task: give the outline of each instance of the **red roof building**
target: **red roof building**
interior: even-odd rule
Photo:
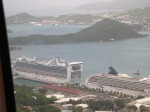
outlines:
[[[48,85],[44,85],[43,88],[47,89],[51,89],[64,92],[74,94],[80,94],[80,91],[78,90],[67,88],[62,87],[58,86]]]

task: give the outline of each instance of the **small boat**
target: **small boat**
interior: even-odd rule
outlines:
[[[135,73],[132,74],[139,76],[140,74],[139,68]]]

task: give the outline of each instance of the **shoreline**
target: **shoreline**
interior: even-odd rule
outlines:
[[[21,50],[22,48],[18,46],[17,47],[15,46],[10,46],[9,49],[11,51],[17,50]]]

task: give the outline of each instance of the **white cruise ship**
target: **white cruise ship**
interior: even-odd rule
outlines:
[[[72,84],[79,83],[81,78],[81,74],[83,67],[83,62],[70,62],[70,63],[60,58],[55,58],[48,62],[47,63],[43,62],[37,61],[35,57],[34,58],[20,57],[21,58],[17,58],[15,62],[13,64],[12,69],[15,74],[19,75],[18,77],[24,78],[27,79],[34,80],[42,82],[51,83],[63,84],[68,83]]]
[[[134,96],[142,95],[146,95],[150,96],[150,83],[149,78],[145,78],[141,79],[129,77],[127,74],[118,74],[118,73],[113,67],[109,67],[109,73],[107,74],[98,74],[89,76],[85,81],[84,85],[89,88],[99,89],[103,89],[105,91],[109,91],[109,92],[113,91],[114,92],[118,92]]]

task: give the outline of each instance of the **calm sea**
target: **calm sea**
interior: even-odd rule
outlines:
[[[146,77],[150,75],[150,36],[144,38],[131,39],[120,41],[105,42],[98,43],[100,42],[94,43],[67,44],[51,45],[47,45],[21,46],[22,50],[11,51],[11,59],[13,60],[18,57],[20,56],[35,57],[35,56],[40,60],[44,61],[48,61],[55,57],[61,57],[68,61],[82,61],[84,64],[84,68],[82,76],[82,80],[83,80],[87,77],[92,74],[101,73],[106,73],[108,72],[108,68],[109,66],[113,66],[119,73],[123,73],[127,74],[131,76],[135,76],[132,74],[134,73],[139,69],[140,73],[141,73],[140,77]],[[64,32],[64,28],[66,28],[66,26],[60,26],[56,26],[59,28],[55,31],[54,29],[57,27],[50,26],[52,27],[49,29],[53,29],[55,33],[53,34],[57,34],[57,30],[64,34],[69,33],[73,33],[79,31],[88,26],[74,26],[70,25],[72,26],[67,26],[67,28],[66,32]],[[14,82],[19,83],[24,83],[24,80],[20,79]],[[32,33],[29,29],[27,33],[25,33],[26,35]],[[14,29],[15,33],[16,33],[20,34],[18,30]],[[26,31],[26,25],[22,26]],[[43,30],[39,32],[41,32],[45,29],[40,28]],[[12,26],[8,27],[12,29]],[[32,82],[30,83],[36,83],[34,82],[30,81]],[[150,35],[150,32],[146,32],[149,33]]]
[[[10,33],[7,35],[11,38],[21,36],[26,36],[35,34],[48,35],[61,35],[70,33],[74,33],[79,31],[89,26],[90,25],[55,25],[57,26],[49,24],[40,26],[35,26],[31,24],[21,24],[17,25],[10,25],[6,27],[14,32],[12,33]]]

